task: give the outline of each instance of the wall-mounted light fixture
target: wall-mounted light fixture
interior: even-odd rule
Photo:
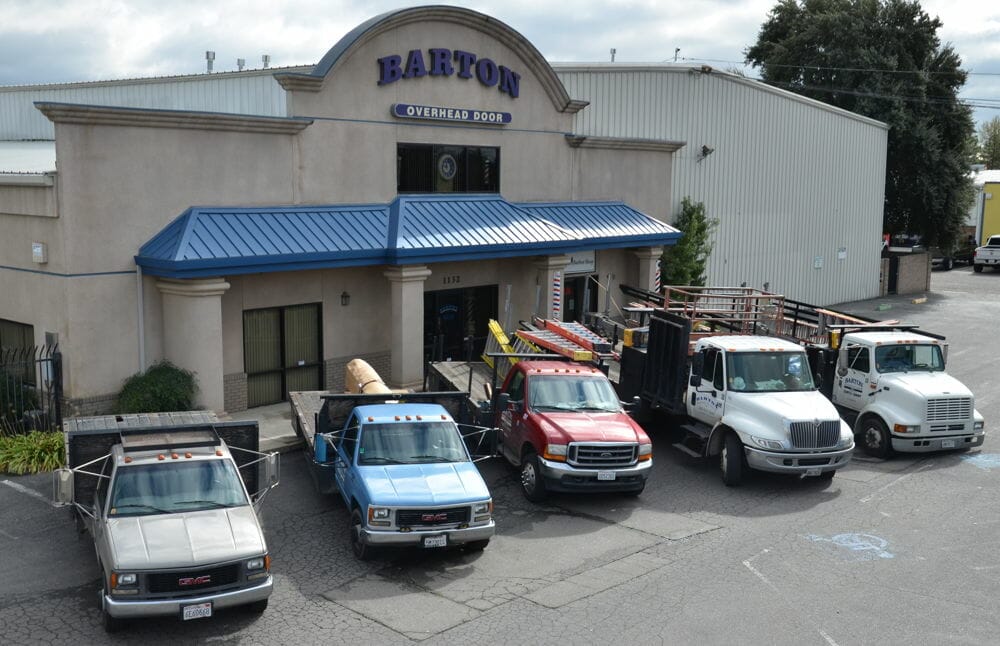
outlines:
[[[701,158],[705,158],[711,154],[716,150],[708,145],[702,145],[700,153]]]
[[[340,297],[341,305],[344,306],[348,306],[350,302],[350,295],[347,291],[343,291]]]

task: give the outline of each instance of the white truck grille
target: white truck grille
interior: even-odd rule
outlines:
[[[805,449],[826,448],[834,447],[838,443],[840,435],[840,420],[814,422],[810,421],[800,422],[791,422],[789,426],[793,448]]]
[[[959,421],[971,419],[972,415],[972,399],[967,397],[952,397],[950,398],[938,398],[927,400],[926,417],[927,421],[932,423],[937,422]]]

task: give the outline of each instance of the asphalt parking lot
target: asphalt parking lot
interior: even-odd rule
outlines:
[[[91,541],[77,537],[68,510],[49,503],[49,478],[0,476],[0,634],[4,643],[240,643],[467,644],[471,643],[770,644],[996,644],[1000,639],[999,549],[1000,403],[995,356],[1000,356],[1000,272],[976,274],[966,268],[933,273],[933,290],[924,304],[902,296],[850,304],[845,309],[862,314],[912,322],[949,337],[949,371],[972,389],[987,424],[987,440],[980,451],[897,457],[884,462],[859,457],[829,483],[758,474],[738,489],[725,488],[715,467],[672,450],[665,429],[650,427],[655,446],[654,471],[646,491],[638,498],[556,496],[542,506],[526,502],[516,486],[515,473],[498,460],[481,465],[495,499],[498,534],[484,553],[402,551],[390,559],[364,563],[354,560],[347,541],[348,515],[338,497],[315,494],[300,453],[283,454],[282,483],[265,502],[264,525],[273,558],[276,585],[269,609],[260,617],[236,610],[198,621],[154,620],[133,622],[120,634],[105,636],[96,610],[98,574]]]

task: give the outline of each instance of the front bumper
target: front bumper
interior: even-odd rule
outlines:
[[[487,525],[476,526],[461,529],[457,528],[445,529],[423,529],[406,532],[396,531],[382,531],[367,529],[362,529],[361,534],[362,540],[366,545],[389,546],[421,545],[424,537],[447,535],[447,544],[462,544],[489,539],[495,534],[495,521],[491,519]]]
[[[896,435],[892,435],[892,446],[895,451],[902,452],[928,452],[946,450],[961,450],[983,445],[985,436],[984,432],[973,434],[968,434],[926,437],[911,437]]]
[[[243,605],[266,599],[270,596],[273,586],[273,578],[269,575],[262,583],[248,588],[179,599],[127,600],[121,597],[104,596],[104,607],[111,616],[117,618],[126,618],[156,616],[180,616],[182,606],[208,602],[212,602],[214,610]]]
[[[771,452],[745,446],[745,453],[748,465],[753,469],[770,472],[802,475],[817,468],[821,473],[842,468],[849,462],[854,449],[853,445],[846,449],[813,453],[789,452]]]
[[[586,491],[599,492],[632,491],[642,489],[652,467],[652,459],[641,461],[632,466],[603,470],[575,467],[566,463],[539,458],[541,475],[544,479],[547,490],[555,492],[573,492]],[[598,480],[598,473],[611,472],[615,473],[615,480]]]

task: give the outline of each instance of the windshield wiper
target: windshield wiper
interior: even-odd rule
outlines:
[[[184,500],[182,501],[176,501],[172,504],[176,505],[195,504],[212,506],[210,508],[227,508],[234,505],[227,504],[212,500]]]
[[[370,464],[402,464],[402,462],[398,460],[384,457],[376,457],[363,457],[359,459],[359,464],[365,465]]]
[[[585,410],[589,411],[592,410],[606,412],[618,412],[618,408],[611,408],[599,406],[580,405],[575,410]]]
[[[413,456],[410,456],[410,459],[415,460],[427,461],[442,462],[457,462],[462,460],[453,459],[437,455],[417,455]]]
[[[531,406],[537,410],[544,409],[548,409],[566,411],[571,411],[578,410],[578,408],[573,406],[560,405],[552,404],[535,404]]]
[[[113,505],[112,508],[116,513],[115,515],[119,515],[118,511],[122,509],[142,509],[149,510],[154,513],[172,513],[168,510],[162,509],[151,505],[143,504],[124,504],[120,505]]]

